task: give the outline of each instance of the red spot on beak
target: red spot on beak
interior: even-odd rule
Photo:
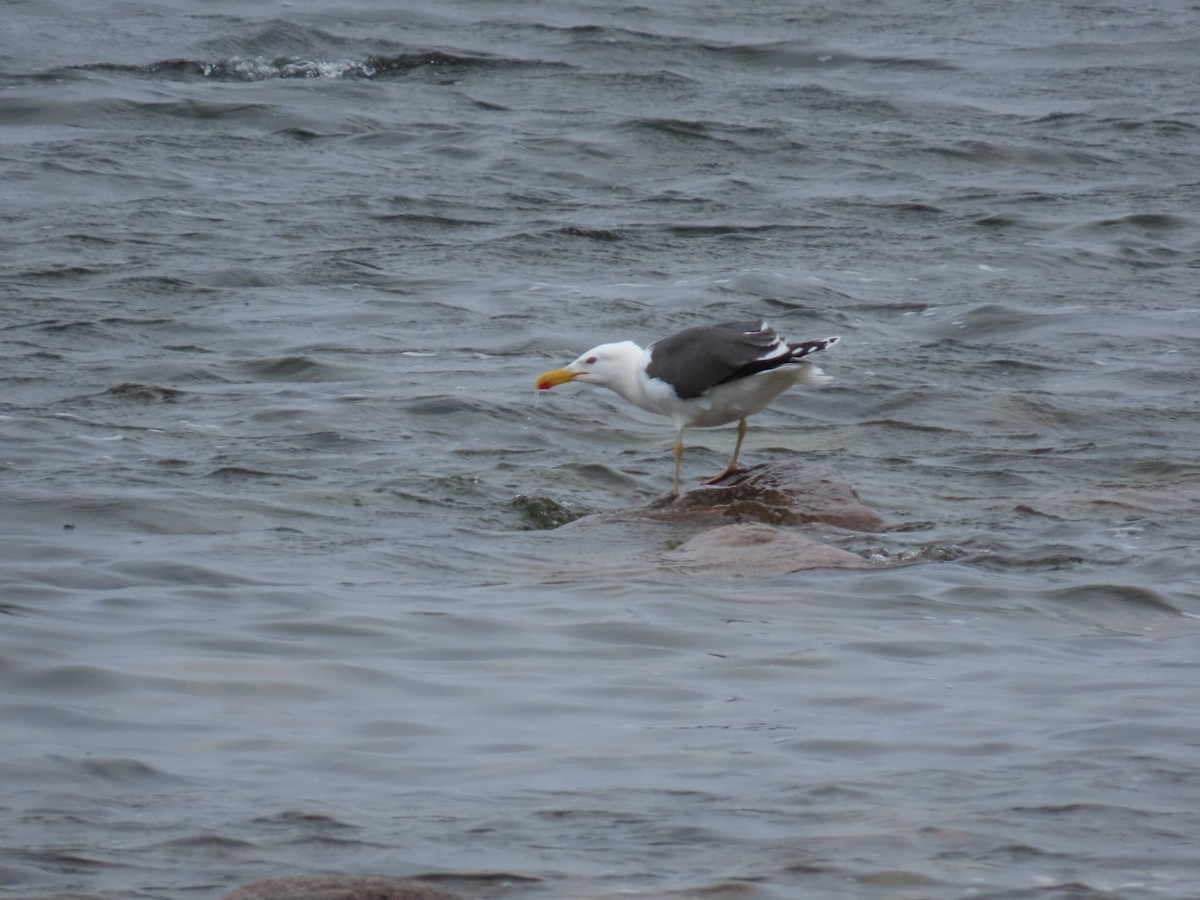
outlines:
[[[562,368],[546,372],[536,377],[535,381],[537,390],[549,390],[557,385],[569,382],[575,378],[575,374],[565,369]]]

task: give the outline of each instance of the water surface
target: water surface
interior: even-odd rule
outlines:
[[[1197,700],[1200,512],[1196,294],[1200,153],[1192,6],[1023,8],[984,4],[711,5],[503,4],[143,5],[61,2],[8,4],[0,37],[0,533],[0,895],[24,898],[214,898],[254,878],[307,873],[435,874],[470,896],[545,897],[1182,897],[1200,893],[1200,704]],[[671,428],[610,395],[568,387],[534,401],[533,376],[606,339],[649,340],[691,324],[763,316],[796,337],[843,336],[822,362],[832,386],[789,394],[752,421],[746,461],[807,459],[836,467],[897,528],[884,534],[806,532],[874,561],[875,569],[702,579],[655,564],[689,529],[659,524],[537,530],[519,498],[542,498],[579,512],[629,509],[660,497],[671,481]],[[690,434],[684,476],[693,483],[723,467],[734,436],[726,429]]]

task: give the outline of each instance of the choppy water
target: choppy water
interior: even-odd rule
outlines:
[[[399,11],[391,4],[38,2],[6,3],[0,39],[0,895],[25,898],[213,898],[256,877],[315,872],[439,873],[471,895],[511,897],[1182,897],[1200,894],[1199,379],[1200,142],[1194,4],[749,4],[442,3]],[[833,386],[789,395],[753,421],[746,461],[807,458],[835,466],[899,528],[884,535],[817,534],[894,568],[706,581],[654,567],[654,553],[688,535],[667,525],[533,531],[518,497],[545,497],[578,511],[624,509],[656,498],[670,483],[670,428],[608,396],[566,388],[534,404],[532,376],[607,338],[651,339],[690,324],[762,315],[799,336],[843,335],[823,363]],[[724,465],[730,429],[692,434],[684,472],[692,481]]]

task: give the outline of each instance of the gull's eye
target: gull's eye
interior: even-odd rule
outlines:
[[[585,364],[590,365],[594,365],[597,361],[597,357],[592,356],[585,359]]]

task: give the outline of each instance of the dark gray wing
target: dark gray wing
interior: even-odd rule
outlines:
[[[670,384],[681,399],[696,398],[717,385],[771,369],[790,361],[791,355],[781,337],[763,322],[759,320],[692,327],[652,344],[647,374]]]

